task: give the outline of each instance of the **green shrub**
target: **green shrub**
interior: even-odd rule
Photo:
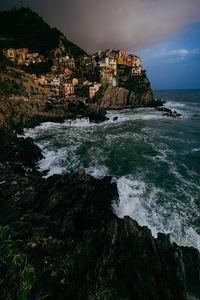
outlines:
[[[20,253],[22,246],[23,242],[20,240],[13,241],[9,234],[9,226],[3,226],[5,227],[0,226],[0,299],[11,299],[24,300],[28,299],[29,292],[34,284],[36,279],[35,272],[34,268],[27,262],[27,258],[26,254]]]

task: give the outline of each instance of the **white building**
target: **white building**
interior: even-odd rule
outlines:
[[[138,76],[142,74],[142,67],[140,66],[138,67],[136,67],[132,68],[132,75],[137,75]]]

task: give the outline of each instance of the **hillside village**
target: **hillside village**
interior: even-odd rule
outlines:
[[[30,53],[28,48],[24,48],[16,49],[10,48],[8,49],[3,49],[2,52],[4,56],[15,64],[23,67],[24,66],[38,65],[49,61],[52,63],[51,72],[44,74],[31,74],[32,78],[38,86],[45,87],[50,94],[52,99],[56,100],[61,98],[68,99],[72,99],[78,96],[92,100],[101,86],[109,86],[116,87],[119,85],[120,77],[125,74],[129,77],[138,77],[142,75],[142,63],[141,58],[133,54],[128,55],[126,51],[119,50],[117,51],[110,49],[103,51],[99,51],[91,55],[85,55],[75,58],[69,53],[64,52],[59,49],[49,51],[48,55],[45,56],[38,53]]]

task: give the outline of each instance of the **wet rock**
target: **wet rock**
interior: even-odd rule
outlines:
[[[153,99],[153,101],[151,101],[148,105],[148,107],[157,108],[157,107],[161,107],[165,104],[163,103],[166,103],[164,100],[159,98],[160,99]]]
[[[170,109],[163,106],[164,107],[156,107],[156,109],[163,112],[163,116],[165,116],[175,118],[180,118],[182,116],[179,112],[178,114],[174,109],[174,111]]]
[[[106,116],[106,112],[103,108],[93,104],[86,104],[82,101],[76,101],[76,99],[72,102],[64,102],[52,103],[48,101],[44,103],[45,99],[44,100],[38,99],[25,99],[21,97],[14,97],[14,99],[2,99],[0,102],[0,127],[7,128],[11,131],[14,129],[21,133],[23,132],[23,128],[32,128],[38,125],[43,122],[62,122],[67,119],[74,119],[78,117],[85,117],[89,118],[90,122],[98,123],[107,120]]]
[[[24,148],[30,161],[22,156],[23,142],[10,133],[1,131],[2,142],[1,149],[9,149],[7,154],[0,152],[1,157],[0,170],[0,191],[0,215],[1,225],[10,224],[13,237],[24,240],[28,261],[35,267],[36,275],[36,282],[28,298],[33,299],[49,294],[50,299],[150,299],[184,299],[200,299],[200,255],[197,249],[177,246],[175,243],[171,244],[169,235],[159,233],[157,239],[153,237],[150,230],[146,227],[139,226],[137,222],[129,217],[119,218],[113,213],[112,204],[119,201],[117,187],[110,176],[99,180],[87,174],[82,170],[73,174],[55,175],[43,180],[42,175],[36,171],[34,165],[38,153],[29,139],[27,140]],[[57,240],[59,247],[48,253],[45,237],[52,237]],[[20,153],[12,156],[13,149]],[[51,277],[52,267],[55,271]],[[26,246],[33,243],[34,247]]]

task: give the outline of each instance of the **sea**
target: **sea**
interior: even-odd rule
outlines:
[[[108,175],[112,177],[112,181],[116,182],[120,199],[113,203],[113,210],[120,219],[127,215],[136,220],[142,226],[148,226],[156,238],[158,232],[170,233],[171,241],[184,246],[191,246],[200,249],[200,90],[167,90],[165,91],[154,91],[155,98],[163,98],[166,102],[165,107],[175,110],[183,116],[177,119],[164,116],[162,112],[152,108],[139,108],[108,111],[107,117],[110,119],[100,124],[92,124],[86,119],[78,119],[61,123],[46,122],[34,128],[25,130],[25,137],[31,137],[38,146],[42,149],[44,157],[37,166],[40,171],[47,170],[46,177],[56,174],[62,174],[83,169],[96,178],[102,178]]]

